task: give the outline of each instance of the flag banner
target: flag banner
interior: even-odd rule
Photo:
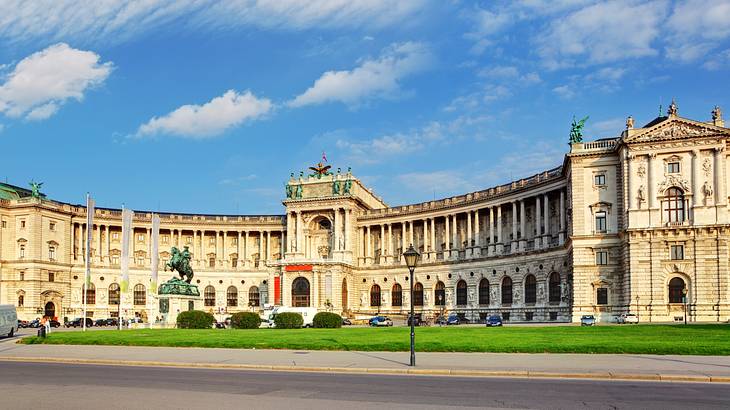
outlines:
[[[129,258],[131,234],[133,212],[128,209],[122,209],[122,241],[121,264],[121,273],[122,277],[121,284],[121,293],[127,293],[129,282]]]
[[[87,231],[85,249],[85,289],[90,287],[91,281],[91,274],[90,270],[91,260],[90,261],[91,255],[90,246],[93,240],[92,233],[93,235],[93,218],[95,211],[94,205],[94,200],[87,194],[87,205],[86,203],[87,211]]]
[[[159,252],[159,238],[160,218],[158,214],[153,214],[152,218],[151,243],[151,293],[156,295],[157,291],[158,274]]]

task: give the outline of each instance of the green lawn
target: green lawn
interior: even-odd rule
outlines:
[[[628,326],[584,327],[572,326],[487,328],[483,327],[425,327],[416,329],[416,351],[444,352],[607,353],[709,355],[730,355],[730,325],[650,325]],[[177,329],[155,330],[109,330],[78,332],[54,332],[45,339],[30,337],[23,339],[24,343],[33,344],[37,343],[91,345],[202,347],[321,350],[389,351],[407,351],[409,347],[409,329],[404,327],[386,328],[300,329],[292,330],[263,329],[251,330],[189,330]]]

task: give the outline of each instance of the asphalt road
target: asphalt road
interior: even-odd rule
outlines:
[[[546,379],[542,380],[416,376],[397,376],[195,369],[0,362],[0,408],[25,409],[90,409],[235,408],[342,409],[379,408],[433,408],[468,407],[491,408],[536,408],[543,409],[566,408],[599,409],[634,408],[649,409],[726,408],[730,400],[730,388],[723,384],[630,382]]]

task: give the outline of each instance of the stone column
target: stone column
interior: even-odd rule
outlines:
[[[517,212],[517,202],[512,200],[512,233],[511,252],[516,252],[518,249],[518,235]]]
[[[458,231],[458,223],[457,214],[452,214],[452,226],[453,248],[451,254],[452,258],[457,258],[458,256],[459,249],[461,249],[461,245],[459,240]]]
[[[215,231],[215,247],[214,251],[216,256],[216,266],[220,266],[222,260],[222,256],[220,250],[221,250],[220,245],[220,232],[217,228]]]
[[[240,269],[242,266],[242,263],[244,267],[245,265],[245,257],[243,256],[241,251],[242,233],[241,231],[237,231],[237,236],[236,251],[238,259],[238,263],[236,269]]]
[[[101,225],[97,225],[97,236],[98,234],[97,242],[98,258],[100,263],[102,263],[104,254],[103,250],[102,241],[102,232]]]
[[[259,269],[263,268],[262,267],[262,263],[265,259],[265,251],[263,243],[264,243],[263,230],[262,232],[259,228],[258,233],[258,245],[259,265]]]
[[[340,237],[340,221],[339,208],[333,208],[334,213],[333,240],[333,249],[339,251],[340,249],[340,245],[339,241]]]
[[[656,208],[656,193],[654,185],[653,171],[654,163],[653,159],[657,156],[654,154],[649,154],[647,157],[647,188],[648,202],[649,208]]]
[[[431,248],[429,254],[429,258],[436,259],[436,253],[435,255],[436,249],[435,221],[435,217],[433,217],[429,219],[431,224],[430,235],[431,239],[430,240],[431,244]]]
[[[633,210],[636,206],[635,202],[634,187],[631,181],[634,177],[633,172],[633,163],[636,156],[629,154],[627,150],[626,160],[627,166],[627,175],[626,179],[627,183],[627,202],[628,210]],[[561,198],[563,193],[561,189]]]
[[[502,235],[502,218],[501,205],[497,205],[497,215],[496,219],[497,229],[497,234],[496,253],[502,255],[504,247]]]
[[[473,256],[481,256],[481,251],[480,230],[480,226],[479,211],[478,209],[474,211],[474,244],[475,248],[473,251]]]
[[[79,227],[80,232],[79,239],[79,252],[81,256],[80,260],[85,261],[85,245],[84,228],[84,224],[80,222]]]
[[[695,207],[703,205],[701,201],[701,195],[700,189],[701,185],[700,178],[699,165],[701,158],[701,154],[700,150],[696,149],[691,152],[691,184],[693,195],[692,202],[692,206]],[[715,172],[717,169],[715,167]]]
[[[395,262],[399,260],[399,255],[395,255],[392,227],[392,223],[388,223],[388,252],[390,256],[390,262],[393,263],[397,263]]]
[[[303,255],[304,250],[302,224],[302,218],[301,211],[297,211],[296,214],[296,253]]]
[[[473,247],[472,242],[473,238],[472,225],[472,211],[467,211],[467,245],[466,256],[468,257],[472,257],[473,255]]]
[[[423,228],[423,258],[426,259],[428,254],[429,244],[428,222],[427,218],[422,220]]]
[[[151,265],[152,241],[152,237],[151,239],[152,233],[152,229],[147,227],[146,231],[147,233],[146,237],[147,241],[147,259],[150,263]]]
[[[351,245],[351,232],[350,225],[352,222],[352,209],[347,209],[346,212],[346,217],[344,226],[345,234],[345,249],[352,249],[350,243]]]
[[[447,260],[450,256],[450,251],[451,247],[450,245],[451,237],[450,239],[449,219],[449,215],[444,216],[445,223],[444,236],[445,248],[443,251],[443,258]]]
[[[227,235],[227,231],[223,231],[222,239],[222,243],[221,247],[222,251],[222,260],[223,266],[227,266],[228,256],[226,250]]]
[[[494,228],[494,208],[489,206],[489,227],[488,256],[493,256],[495,251]]]
[[[271,259],[271,231],[267,230],[266,233],[266,261],[270,261]]]
[[[401,255],[407,248],[407,243],[406,245],[407,237],[407,227],[406,222],[402,222],[401,224],[402,229],[401,242]]]
[[[727,182],[725,168],[725,147],[723,146],[715,149],[714,156],[715,195],[715,204],[720,205],[724,205],[727,201],[726,186]]]
[[[520,232],[519,251],[524,252],[526,248],[526,221],[525,200],[523,199],[519,201],[520,203]]]
[[[379,264],[380,263],[387,263],[387,257],[388,257],[386,249],[385,225],[384,224],[380,224],[380,254],[381,252]]]
[[[566,232],[565,217],[565,193],[563,189],[560,189],[560,204],[559,202],[560,221],[559,244],[562,245],[565,243]]]
[[[542,244],[542,230],[541,223],[542,225],[541,210],[542,210],[541,205],[540,197],[538,194],[536,197],[536,211],[535,224],[534,247],[536,249],[540,249]]]
[[[244,258],[244,263],[246,267],[250,266],[249,257],[250,254],[248,246],[248,237],[249,233],[248,231],[244,231],[244,241],[243,245],[244,249],[243,248]]]
[[[549,198],[547,192],[544,196],[544,211],[543,215],[544,219],[544,233],[545,235],[543,241],[543,247],[546,248],[550,246],[550,238],[551,240],[550,234],[549,211]]]
[[[371,261],[371,229],[369,225],[368,224],[365,228],[365,237],[364,241],[365,243],[364,247],[365,253],[365,263],[370,265]]]
[[[109,257],[110,251],[110,227],[109,225],[105,225],[105,237],[106,247],[105,252],[106,259],[110,264],[110,255]]]

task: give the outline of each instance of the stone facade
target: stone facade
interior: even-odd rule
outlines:
[[[425,318],[453,312],[473,320],[497,313],[511,321],[576,321],[586,313],[605,321],[620,313],[637,313],[642,321],[671,321],[683,316],[686,301],[689,321],[726,321],[730,317],[726,145],[729,133],[717,108],[710,123],[679,118],[675,104],[672,112],[636,129],[630,119],[620,137],[572,144],[562,166],[500,186],[445,199],[390,208],[349,172],[331,172],[319,166],[312,175],[291,176],[287,184],[284,215],[269,216],[160,214],[160,282],[171,275],[162,271],[172,246],[188,246],[193,254],[193,266],[206,310],[222,314],[243,310],[260,310],[269,305],[311,306],[352,315],[406,314],[411,298],[408,271],[400,254],[412,243],[422,256],[415,274],[413,298],[418,312]],[[91,260],[93,290],[89,290],[89,310],[94,317],[137,315],[152,321],[157,313],[157,298],[150,290],[151,212],[134,212],[129,291],[119,295],[121,242],[121,210],[96,208],[93,227],[86,227],[86,208],[36,197],[24,189],[4,184],[0,188],[0,303],[16,304],[20,318],[33,318],[48,313],[61,318],[81,316],[86,229],[92,229]]]

